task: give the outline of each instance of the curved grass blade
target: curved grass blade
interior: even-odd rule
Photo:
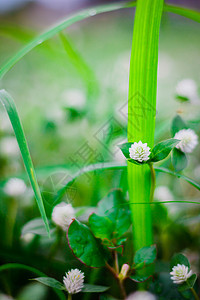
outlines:
[[[113,4],[97,6],[92,8],[86,9],[66,18],[66,19],[62,21],[34,39],[34,40],[29,43],[22,49],[18,52],[9,60],[4,64],[0,70],[0,79],[22,58],[33,49],[37,46],[41,44],[55,35],[66,28],[75,23],[85,19],[92,16],[102,13],[113,11],[123,8],[132,7],[134,7],[136,4],[135,0],[130,2],[120,3],[113,3]]]
[[[36,268],[21,264],[15,263],[10,263],[0,266],[0,272],[11,269],[21,269],[29,271],[39,276],[43,277],[47,277],[44,273],[36,269]],[[66,298],[63,292],[54,288],[53,289],[54,291],[58,296],[60,300],[66,300]]]
[[[21,122],[15,105],[14,101],[10,95],[4,90],[0,90],[0,100],[5,108],[8,114],[10,120],[17,140],[21,153],[27,173],[28,173],[29,179],[33,189],[36,199],[40,212],[41,216],[43,220],[47,231],[50,236],[50,231],[47,218],[45,211],[44,206],[39,187],[37,181],[36,176],[31,158],[27,143]]]
[[[180,15],[184,17],[188,18],[192,20],[200,23],[200,12],[186,8],[182,7],[175,6],[167,4],[164,4],[164,8],[163,10],[167,12],[169,12]]]

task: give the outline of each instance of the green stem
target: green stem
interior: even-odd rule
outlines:
[[[149,164],[149,165],[151,173],[151,187],[150,198],[150,202],[153,202],[154,198],[154,194],[156,182],[156,177],[154,168],[152,163]]]
[[[200,299],[195,290],[193,289],[195,288],[190,288],[193,295],[195,299],[196,300],[200,300]]]
[[[68,293],[68,300],[72,300],[72,295]]]
[[[16,199],[12,198],[10,198],[8,202],[8,211],[6,229],[7,233],[6,234],[6,246],[11,247],[12,247],[13,239],[14,228],[16,219],[17,212],[18,208],[18,204]]]
[[[118,257],[117,251],[114,251],[114,254],[115,266],[116,273],[119,274],[119,270]]]
[[[128,121],[128,142],[140,142],[147,143],[149,147],[153,147],[154,141],[156,107],[157,75],[159,31],[163,7],[163,0],[138,0],[137,2],[134,25],[132,48],[130,67],[129,86]],[[130,203],[150,203],[151,183],[151,173],[149,168],[146,164],[139,166],[128,162],[128,179]],[[153,240],[152,235],[151,212],[150,205],[136,204],[130,204],[132,214],[133,230],[133,240],[135,250],[151,245]]]

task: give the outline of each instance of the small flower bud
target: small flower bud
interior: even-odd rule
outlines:
[[[130,269],[130,266],[127,264],[123,264],[121,270],[120,275],[119,273],[119,278],[122,280],[126,278],[128,273]]]

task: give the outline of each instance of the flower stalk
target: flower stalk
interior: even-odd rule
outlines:
[[[138,142],[147,143],[151,149],[154,143],[155,120],[156,114],[157,69],[158,59],[158,52],[159,32],[161,17],[163,9],[163,0],[138,0],[137,3],[134,24],[132,48],[130,67],[129,86],[128,117],[128,142]],[[134,249],[137,250],[145,246],[149,246],[153,243],[152,232],[150,201],[151,193],[151,170],[147,164],[139,165],[128,163],[128,176],[130,204],[132,214],[133,230],[133,235]],[[133,204],[137,202],[149,204]]]

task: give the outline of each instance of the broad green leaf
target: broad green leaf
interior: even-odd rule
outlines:
[[[95,238],[90,230],[87,226],[82,224],[79,221],[75,220],[70,224],[68,231],[68,239],[69,245],[72,251],[77,258],[83,263],[91,267],[101,267],[105,265],[105,260],[104,258],[105,254],[101,246]]]
[[[130,159],[129,148],[131,148],[131,145],[134,143],[130,142],[128,143],[124,143],[117,146],[121,149],[121,150],[124,155],[127,159]]]
[[[178,115],[176,115],[172,121],[172,129],[171,127],[172,136],[174,137],[175,134],[179,131],[183,129],[186,129],[187,127],[187,126],[183,119]]]
[[[57,289],[61,290],[65,290],[65,289],[64,285],[55,279],[50,277],[40,277],[32,279],[36,281],[37,281],[47,286]]]
[[[99,216],[94,213],[89,217],[89,225],[95,237],[103,239],[108,239],[109,241],[112,237],[113,229],[114,229],[114,225],[111,220],[107,217],[101,216]]]
[[[98,293],[107,291],[109,288],[109,287],[97,285],[88,284],[84,284],[84,286],[82,290],[82,292],[88,293],[86,292],[94,293]]]
[[[28,222],[23,226],[22,231],[22,235],[25,235],[27,233],[33,233],[39,235],[46,236],[47,234],[47,233],[44,226],[43,220],[41,218],[38,218],[34,219]],[[53,230],[49,231],[52,233]]]
[[[107,217],[111,220],[114,225],[113,228],[113,237],[117,238],[121,238],[121,237],[129,228],[131,224],[130,213],[130,212],[127,201],[124,198],[124,196],[121,190],[115,190],[111,192],[108,195],[100,201],[98,205],[98,213],[103,216],[105,215]]]
[[[9,264],[1,265],[0,268],[0,272],[1,272],[12,269],[19,269],[26,270],[35,274],[42,277],[47,276],[42,272],[40,271],[35,268],[25,265],[16,263],[15,263],[7,263]],[[53,289],[54,291],[58,296],[60,300],[66,300],[66,298],[63,292],[59,290],[55,289]]]
[[[163,141],[154,146],[151,152],[150,159],[151,162],[156,162],[165,159],[169,154],[174,147],[178,144],[179,140],[173,139],[169,139],[164,141]]]
[[[187,279],[187,282],[183,282],[185,283],[179,285],[178,288],[179,292],[182,292],[187,290],[193,288],[194,285],[197,279],[197,275],[196,274],[192,274],[190,278]]]
[[[21,153],[27,173],[28,173],[29,179],[33,189],[36,199],[40,212],[41,216],[43,220],[48,234],[50,234],[50,232],[47,218],[44,207],[43,201],[35,173],[28,146],[20,119],[17,110],[16,106],[13,99],[12,98],[5,90],[0,90],[0,100],[5,108],[8,114],[10,120],[17,140]]]
[[[143,269],[143,271],[140,275],[140,273],[134,274],[129,276],[129,278],[136,282],[143,282],[150,278],[151,276],[152,278],[153,273],[151,269]]]
[[[187,167],[187,162],[188,164],[187,157],[184,152],[183,152],[178,149],[174,148],[172,152],[172,163],[174,168],[176,172],[182,171],[183,169]]]
[[[153,263],[156,258],[157,250],[156,252],[156,247],[157,246],[153,245],[149,247],[144,247],[138,250],[135,255],[134,258],[135,267],[137,267],[137,264],[145,263],[145,266]]]
[[[187,266],[190,270],[190,264],[187,258],[187,257],[182,254],[175,254],[172,258],[170,264],[170,269],[171,271],[173,267],[178,265],[178,264]]]

